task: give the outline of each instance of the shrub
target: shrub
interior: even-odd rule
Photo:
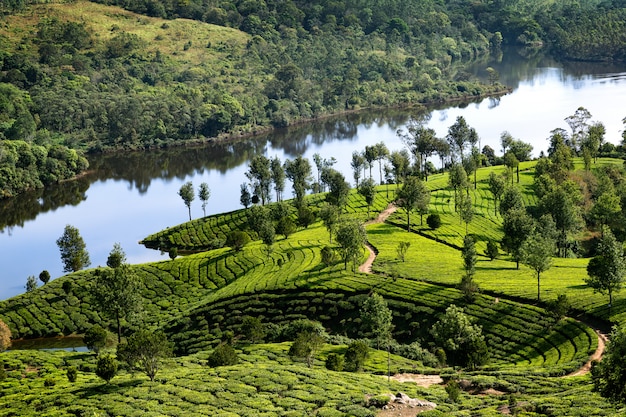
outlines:
[[[493,261],[494,259],[498,258],[499,254],[498,244],[493,240],[490,239],[487,243],[486,251],[486,255]]]
[[[255,317],[247,316],[243,318],[241,330],[244,336],[248,340],[252,343],[256,343],[261,342],[264,338],[266,333],[265,328],[261,320]]]
[[[69,382],[73,383],[76,381],[78,373],[77,369],[73,366],[72,366],[67,369],[66,374]]]
[[[216,347],[209,357],[208,360],[208,364],[210,367],[225,366],[234,365],[238,363],[239,359],[232,345],[224,343]]]
[[[452,380],[446,385],[445,389],[447,394],[450,401],[455,403],[458,402],[461,390],[459,385],[457,381],[456,380]]]
[[[369,351],[369,347],[365,341],[360,340],[351,343],[348,347],[345,353],[344,358],[344,370],[351,372],[357,372],[361,370],[368,355]]]
[[[290,216],[284,216],[277,222],[276,229],[276,233],[282,235],[287,238],[296,231],[296,226],[293,220]]]
[[[330,266],[336,262],[337,258],[336,252],[333,248],[329,246],[326,246],[321,249],[321,255],[322,261],[326,266]]]
[[[333,371],[342,371],[343,369],[344,359],[341,355],[334,353],[332,353],[328,355],[328,356],[325,363],[326,368]]]
[[[54,378],[50,377],[44,380],[44,387],[52,387],[56,384],[56,380]]]
[[[307,319],[299,319],[291,322],[283,329],[282,335],[282,339],[291,341],[295,340],[300,333],[304,332],[308,332],[315,333],[321,336],[326,340],[328,336],[324,328],[320,322],[315,321]]]
[[[371,407],[380,408],[382,408],[390,403],[390,399],[389,395],[382,394],[378,394],[380,395],[373,396],[368,399],[367,405]]]
[[[230,247],[237,252],[242,250],[245,245],[249,243],[251,239],[248,234],[242,231],[235,230],[229,233],[226,240],[226,245]]]
[[[44,270],[39,274],[39,278],[43,283],[44,285],[48,283],[51,277],[49,271],[45,270]]]
[[[178,255],[178,249],[177,247],[173,247],[169,250],[168,254],[170,259],[174,260]]]
[[[440,227],[441,225],[441,219],[438,213],[433,213],[428,216],[426,221],[428,226],[432,229],[434,230]]]
[[[106,381],[107,385],[113,377],[117,374],[118,364],[116,359],[110,355],[102,355],[98,357],[98,358],[95,372],[97,376]]]
[[[72,282],[68,280],[65,280],[62,285],[62,288],[64,292],[68,295],[71,294],[73,286]]]

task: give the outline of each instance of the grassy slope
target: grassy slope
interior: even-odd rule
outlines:
[[[239,255],[223,249],[180,258],[176,260],[135,266],[144,281],[148,320],[180,332],[178,338],[196,341],[190,350],[210,347],[197,341],[207,336],[205,330],[193,334],[193,327],[203,319],[205,325],[213,318],[226,325],[238,314],[250,313],[266,317],[309,317],[316,315],[326,321],[334,321],[330,307],[339,308],[333,313],[341,317],[341,308],[358,309],[358,295],[375,288],[391,302],[396,323],[405,325],[413,321],[429,328],[423,318],[443,309],[451,303],[462,304],[459,291],[422,282],[457,284],[461,271],[461,258],[458,250],[415,233],[409,234],[388,223],[368,226],[368,238],[380,251],[374,270],[400,277],[395,279],[344,272],[342,262],[328,269],[320,264],[319,250],[328,243],[328,233],[320,222],[283,240],[279,240],[269,257],[259,241],[250,245]],[[465,306],[468,313],[484,327],[494,360],[490,368],[468,377],[481,386],[524,392],[519,398],[547,411],[579,407],[578,415],[612,415],[615,410],[588,389],[588,377],[560,380],[544,377],[548,374],[564,372],[578,365],[597,344],[591,331],[573,321],[563,321],[556,326],[549,324],[542,309],[480,295],[475,304]],[[16,352],[4,355],[7,361],[14,355],[31,355],[23,362],[49,368],[20,381],[9,378],[0,389],[21,415],[29,415],[23,410],[59,408],[59,416],[72,407],[93,407],[122,415],[134,415],[124,400],[133,397],[146,413],[165,413],[165,406],[182,407],[191,414],[202,402],[197,393],[184,391],[196,386],[199,378],[207,384],[227,377],[225,385],[240,393],[220,394],[215,398],[234,398],[248,392],[241,378],[261,378],[265,387],[268,368],[287,379],[304,369],[301,365],[292,365],[284,356],[285,345],[259,346],[275,353],[263,355],[268,364],[245,364],[208,372],[199,366],[207,352],[175,359],[185,367],[171,367],[162,374],[169,383],[155,386],[125,375],[111,387],[103,389],[90,372],[81,376],[76,388],[63,381],[62,369],[81,355]],[[54,281],[30,294],[0,303],[1,315],[13,326],[49,329],[48,319],[70,321],[83,311],[85,325],[98,319],[90,313],[85,293],[90,271],[83,271]],[[603,299],[581,285],[586,260],[558,260],[542,281],[544,300],[564,291],[576,307],[602,316]],[[514,264],[505,259],[491,262],[483,258],[479,262],[476,278],[482,289],[533,300],[537,283],[528,270],[514,271]],[[312,401],[323,409],[339,409],[346,403],[316,389],[325,384],[336,384],[339,392],[347,392],[349,383],[369,387],[369,376],[355,376],[310,370],[302,384],[311,384],[310,391],[323,397]],[[277,397],[257,389],[257,395],[248,395],[251,409],[271,415],[286,415],[276,407],[285,410],[306,410],[306,400],[285,390]],[[491,415],[504,400],[463,395],[462,405],[443,404],[447,415],[454,415],[460,409],[480,410],[481,415]],[[204,225],[220,222],[210,217],[173,228],[164,233],[197,238]],[[476,195],[477,213],[489,217],[490,197],[479,185]],[[405,263],[395,261],[395,250],[398,240],[409,240],[412,244]],[[35,399],[47,374],[59,382],[42,401]],[[353,194],[347,210],[364,218],[366,209],[360,196]],[[441,403],[446,396],[440,387],[419,393],[429,399]],[[61,282],[71,278],[75,283],[74,295],[61,294]],[[433,191],[445,187],[446,176],[435,176],[428,182]],[[379,211],[387,205],[386,191],[380,188],[375,210]],[[462,227],[451,212],[447,226],[453,235]],[[623,304],[618,299],[611,318],[619,320]],[[26,384],[36,394],[11,402],[24,391]],[[480,171],[479,180],[486,177],[488,170]],[[522,174],[523,184],[528,184],[528,176]],[[319,202],[319,196],[312,196],[312,202]],[[280,311],[270,313],[268,305]],[[98,393],[97,402],[90,396]],[[414,389],[404,385],[402,391]],[[352,319],[346,314],[347,326]]]

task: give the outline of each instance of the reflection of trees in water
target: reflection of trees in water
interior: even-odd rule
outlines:
[[[0,200],[0,231],[10,233],[15,226],[23,227],[24,223],[30,220],[33,220],[41,213],[55,210],[63,206],[69,205],[76,206],[86,199],[86,192],[93,179],[86,175],[72,181],[67,181],[59,184],[55,184],[46,188],[20,194],[20,196],[15,198]]]
[[[268,145],[275,149],[282,149],[287,156],[292,158],[306,153],[310,146],[328,145],[337,141],[356,141],[359,126],[368,128],[374,125],[381,127],[386,125],[394,131],[405,125],[410,117],[419,115],[419,110],[391,109],[346,114],[341,116],[321,120],[246,139],[212,143],[196,147],[178,147],[142,152],[125,152],[118,154],[95,155],[90,157],[90,173],[74,181],[69,181],[39,190],[22,194],[18,197],[0,201],[0,230],[10,233],[13,226],[22,226],[27,221],[35,219],[39,214],[68,205],[77,205],[86,198],[85,193],[92,183],[111,179],[126,181],[130,189],[135,189],[141,194],[147,193],[153,180],[183,179],[187,176],[212,170],[216,170],[222,174],[247,163],[257,154],[266,154]],[[322,152],[332,155],[332,148],[327,148]]]

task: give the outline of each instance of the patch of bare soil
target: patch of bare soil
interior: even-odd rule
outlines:
[[[421,412],[434,409],[437,404],[430,402],[412,398],[403,393],[399,393],[395,395],[389,393],[390,399],[388,404],[384,406],[382,410],[377,413],[377,417],[412,417]]]
[[[428,388],[432,385],[437,385],[443,383],[443,379],[438,375],[429,375],[406,373],[401,374],[392,375],[391,379],[402,383],[405,382],[411,382],[415,383],[419,386],[424,388]]]

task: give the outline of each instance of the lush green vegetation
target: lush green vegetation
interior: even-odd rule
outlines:
[[[223,0],[208,5],[197,0],[178,2],[166,0],[135,1],[111,0],[70,2],[13,0],[0,4],[0,136],[2,144],[0,197],[6,197],[77,175],[87,166],[75,151],[105,151],[113,149],[145,149],[227,135],[251,134],[270,126],[285,126],[301,120],[353,109],[425,104],[466,99],[505,92],[493,72],[489,86],[470,79],[462,64],[499,53],[502,43],[537,47],[546,44],[559,56],[580,60],[624,59],[624,6],[617,2],[590,1],[579,4],[564,0],[552,2],[513,1],[509,2],[387,2],[384,7],[369,1],[324,3],[320,2],[255,3]]]
[[[143,240],[148,246],[163,249],[179,248],[189,254],[169,261],[131,266],[139,281],[144,314],[123,325],[128,332],[139,327],[165,330],[178,356],[167,361],[153,384],[145,377],[122,372],[105,386],[95,375],[95,359],[92,355],[71,353],[7,352],[3,356],[8,377],[1,385],[4,407],[25,416],[54,406],[60,416],[93,410],[113,414],[184,412],[191,415],[213,415],[213,407],[236,414],[279,415],[317,410],[318,415],[376,415],[366,398],[398,390],[439,404],[426,415],[460,415],[468,408],[484,415],[495,414],[503,407],[554,416],[578,406],[575,415],[613,415],[617,410],[590,390],[589,377],[558,378],[580,367],[599,344],[593,329],[571,318],[561,319],[534,304],[536,283],[533,273],[522,265],[517,271],[514,263],[505,253],[493,261],[483,256],[488,239],[501,240],[502,215],[496,213],[492,194],[488,190],[489,173],[503,171],[502,167],[478,169],[476,190],[470,188],[475,214],[467,229],[477,240],[479,257],[473,278],[482,291],[469,300],[456,286],[465,272],[459,246],[466,227],[455,212],[447,174],[431,175],[427,184],[432,194],[430,210],[441,215],[443,225],[433,231],[413,215],[411,233],[406,232],[406,216],[399,209],[387,222],[367,225],[368,240],[378,251],[373,274],[354,273],[337,257],[325,264],[321,249],[338,246],[320,219],[269,246],[251,229],[248,209],[202,218],[160,232]],[[94,323],[109,327],[112,323],[93,309],[90,287],[99,269],[76,272],[50,282],[29,293],[0,303],[1,315],[17,337],[36,337],[86,332]],[[329,353],[343,354],[349,341],[367,336],[360,320],[360,307],[373,289],[386,300],[393,315],[393,337],[399,344],[420,343],[411,352],[415,361],[392,355],[391,372],[435,372],[469,381],[456,402],[450,402],[442,385],[424,389],[387,381],[370,373],[386,374],[386,358],[383,352],[371,353],[362,374],[327,371],[323,364]],[[490,355],[489,364],[473,372],[437,368],[431,352],[436,348],[429,331],[450,304],[461,306],[472,322],[481,327]],[[609,313],[606,298],[584,285],[587,258],[555,258],[553,267],[543,274],[542,299],[547,301],[565,293],[576,311],[622,323],[624,303],[618,294]],[[312,369],[291,359],[285,329],[297,319],[318,319],[332,335],[314,356]],[[233,334],[239,363],[228,367],[207,369],[206,363],[213,349]],[[535,161],[522,164],[519,187],[528,207],[538,206],[541,200],[532,192]],[[245,344],[245,316],[258,317],[267,329],[264,338],[274,344]],[[363,195],[351,189],[344,211],[348,216],[367,221],[368,206]],[[395,198],[394,186],[379,186],[370,211],[381,212]],[[238,251],[223,246],[227,235],[235,230],[246,230],[253,240]],[[315,211],[325,204],[325,193],[307,196],[303,202]],[[598,160],[595,171],[618,168],[619,160]],[[398,258],[397,249],[399,241],[410,242],[403,261]],[[78,369],[78,381],[69,383],[65,374],[68,367]],[[509,395],[472,396],[489,388]],[[410,350],[395,343],[392,351],[405,354]],[[267,213],[281,212],[280,203],[272,203]],[[295,219],[298,213],[292,207],[287,214]],[[32,395],[16,399],[27,388]],[[128,406],[128,398],[133,398],[133,411]],[[36,393],[47,391],[43,400]]]

